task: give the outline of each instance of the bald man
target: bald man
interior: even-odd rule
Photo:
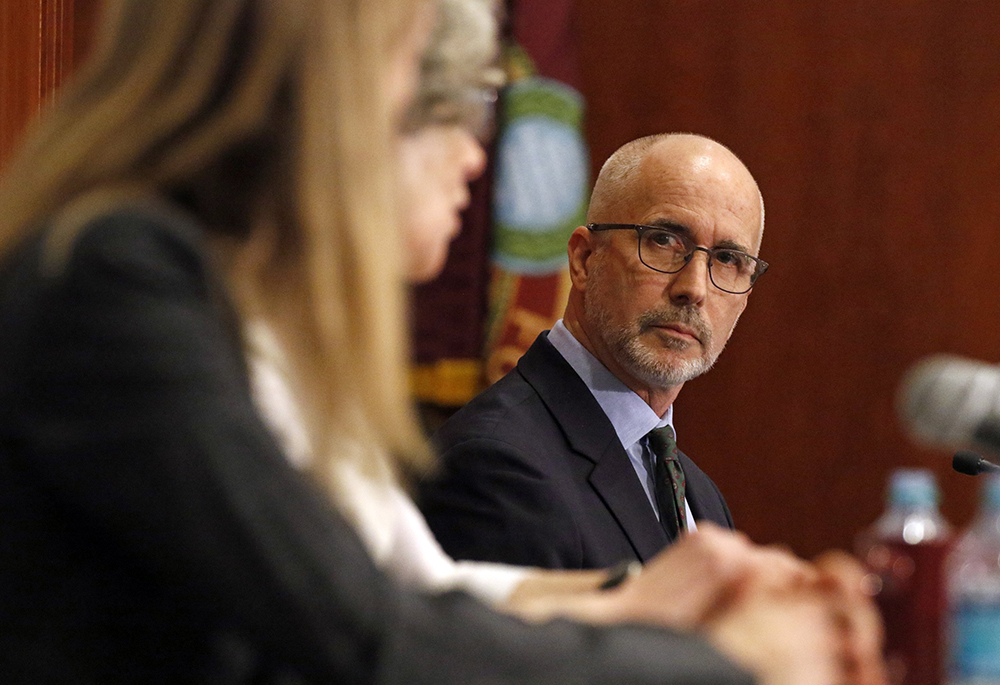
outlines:
[[[539,337],[510,373],[458,412],[435,436],[444,459],[440,476],[421,491],[421,508],[444,549],[454,557],[554,568],[601,568],[626,560],[645,561],[704,519],[732,528],[731,514],[715,484],[676,446],[672,423],[674,403],[685,382],[709,370],[730,337],[755,282],[768,266],[757,257],[763,233],[763,204],[757,185],[745,166],[725,147],[700,135],[674,134],[645,137],[627,144],[612,155],[601,170],[592,195],[587,225],[576,228],[569,239],[568,254],[572,287],[563,318]]]

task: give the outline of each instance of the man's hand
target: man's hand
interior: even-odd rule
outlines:
[[[704,625],[719,612],[730,610],[750,588],[784,590],[815,585],[821,577],[817,568],[781,549],[754,545],[742,534],[726,531],[710,523],[701,522],[697,532],[685,536],[646,565],[640,575],[626,583],[618,593],[619,609],[627,614],[629,619],[660,623],[677,628],[694,630]]]

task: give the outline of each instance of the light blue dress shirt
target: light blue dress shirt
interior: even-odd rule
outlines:
[[[585,383],[612,424],[621,443],[626,452],[657,519],[660,515],[655,500],[654,457],[645,437],[651,430],[669,425],[673,429],[673,406],[669,408],[663,417],[658,416],[647,403],[613,374],[571,334],[560,319],[554,325],[548,335],[548,340],[565,359]],[[688,502],[685,497],[685,508],[687,527],[691,532],[697,528]]]

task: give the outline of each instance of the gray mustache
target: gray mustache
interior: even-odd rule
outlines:
[[[671,308],[669,309],[661,309],[647,312],[640,316],[639,321],[640,331],[644,331],[654,326],[662,326],[672,324],[682,324],[692,329],[701,343],[706,347],[710,343],[712,335],[711,330],[697,310],[686,308]]]

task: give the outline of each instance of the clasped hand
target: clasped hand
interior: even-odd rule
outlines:
[[[641,574],[610,594],[608,600],[616,620],[642,621],[701,633],[718,649],[757,674],[766,685],[883,685],[887,682],[882,657],[882,625],[875,606],[863,589],[863,570],[853,558],[841,552],[830,552],[809,563],[780,548],[755,546],[742,535],[723,530],[708,523],[699,523],[699,529],[648,562]]]

